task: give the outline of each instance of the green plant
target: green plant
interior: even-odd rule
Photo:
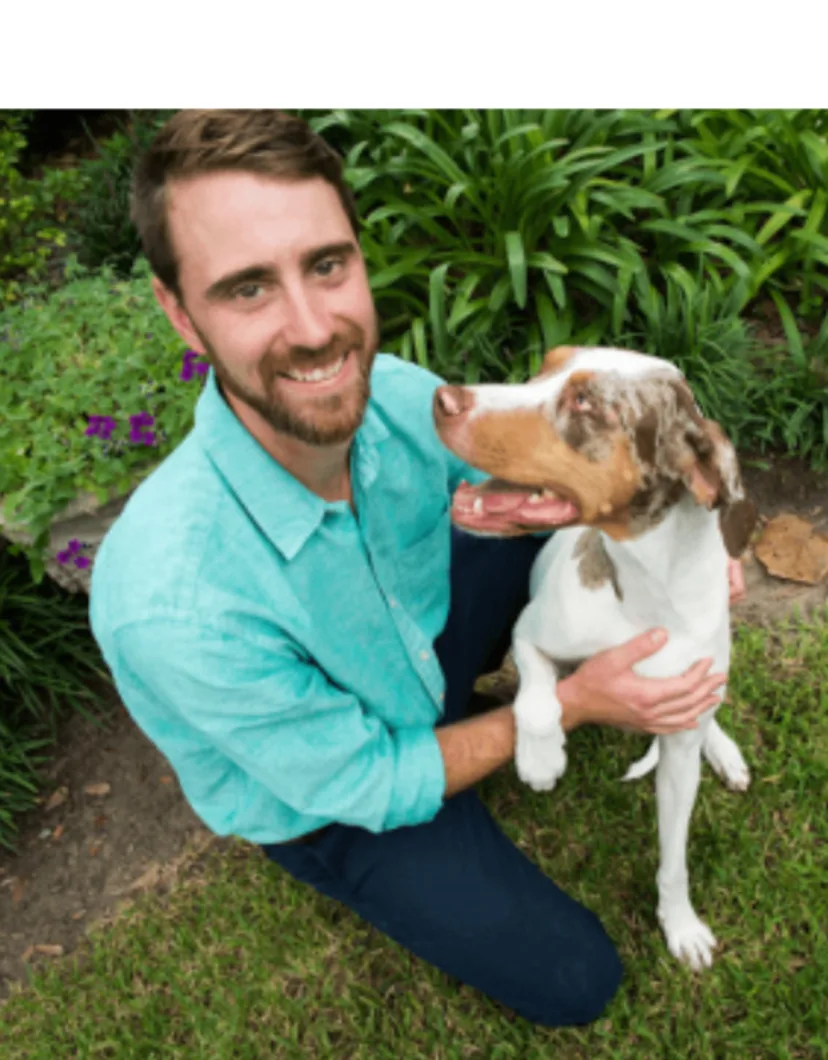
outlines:
[[[43,552],[52,518],[81,491],[90,491],[102,501],[130,489],[181,440],[191,425],[197,386],[180,380],[182,345],[153,296],[146,262],[142,258],[129,280],[118,280],[108,268],[92,275],[72,261],[67,265],[68,283],[54,293],[42,292],[0,314],[0,332],[5,348],[0,365],[0,497],[4,501],[3,520],[25,526],[35,541],[24,549],[31,559],[33,576],[39,581],[43,574]],[[153,415],[157,434],[149,446],[143,436],[130,440],[130,417]],[[93,417],[113,417],[118,428],[114,436],[103,437],[89,429]]]
[[[81,264],[93,269],[109,264],[120,278],[128,277],[141,250],[139,237],[129,218],[129,200],[133,171],[138,157],[148,146],[168,111],[129,111],[118,132],[99,142],[87,133],[96,150],[96,156],[81,162],[78,168],[79,179],[83,182],[84,190],[71,212],[69,225]]]
[[[28,179],[21,174],[17,164],[26,145],[24,114],[15,112],[0,112],[0,306],[19,299],[26,285],[41,280],[46,274],[49,262],[57,248],[65,246],[66,238],[58,219],[58,206],[67,204],[79,194],[81,183],[77,174],[71,170],[46,169],[40,179]]]
[[[107,673],[88,628],[86,599],[69,595],[51,583],[35,588],[25,562],[11,555],[8,549],[0,546],[0,845],[12,849],[18,815],[34,806],[41,787],[40,767],[47,759],[47,750],[55,741],[57,723],[72,709],[93,717],[96,696],[87,683],[94,679],[107,680]]]
[[[823,235],[825,208],[826,112],[454,111],[337,111],[308,115],[314,127],[341,149],[365,227],[362,242],[388,347],[450,378],[517,379],[535,371],[545,348],[564,343],[613,342],[623,335],[680,362],[713,411],[748,444],[777,444],[818,461],[828,459],[828,422],[818,385],[826,365],[824,346],[814,346],[807,365],[794,355],[805,340],[797,329],[784,328],[791,362],[771,404],[760,402],[771,419],[762,421],[739,401],[764,380],[764,352],[749,327],[751,306],[770,295],[782,315],[793,298],[802,314],[823,306],[817,294],[828,285],[828,242]],[[791,402],[796,408],[796,429],[790,430]]]

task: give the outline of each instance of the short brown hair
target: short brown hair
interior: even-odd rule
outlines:
[[[169,234],[166,191],[169,181],[219,171],[239,171],[297,180],[322,177],[336,189],[355,234],[360,235],[354,196],[342,176],[342,160],[335,150],[300,118],[273,110],[192,110],[180,110],[164,124],[137,165],[132,188],[131,217],[138,231],[146,257],[159,280],[181,300],[177,262]]]

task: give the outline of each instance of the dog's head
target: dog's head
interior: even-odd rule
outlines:
[[[463,485],[455,494],[452,510],[453,521],[468,531],[509,537],[573,524],[595,526],[619,540],[637,537],[659,523],[674,504],[689,493],[708,509],[718,508],[724,543],[732,557],[742,554],[757,518],[753,504],[745,496],[735,450],[718,424],[703,417],[680,370],[666,360],[623,349],[560,347],[547,353],[540,374],[525,384],[439,387],[434,396],[434,417],[441,441],[461,458],[493,478],[477,487]]]

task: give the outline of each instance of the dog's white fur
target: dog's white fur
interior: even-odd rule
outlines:
[[[575,665],[602,651],[622,644],[652,627],[664,627],[670,635],[666,646],[634,667],[639,675],[662,678],[679,676],[703,657],[713,658],[711,673],[728,674],[731,644],[726,551],[717,513],[699,504],[688,491],[659,524],[636,539],[619,541],[602,532],[601,541],[615,568],[619,594],[609,580],[597,587],[586,587],[579,574],[576,546],[586,530],[580,525],[558,530],[539,554],[531,573],[530,599],[513,631],[513,657],[521,680],[514,707],[517,733],[516,764],[519,777],[536,791],[550,791],[565,771],[567,759],[556,684],[562,667]],[[699,728],[656,737],[645,757],[630,768],[624,779],[640,777],[655,767],[660,849],[657,914],[671,953],[695,969],[711,965],[716,939],[690,903],[686,854],[689,823],[698,788],[702,754],[731,789],[744,791],[750,783],[749,769],[736,745],[714,718],[725,692],[722,687],[718,704],[699,718]],[[612,359],[612,369],[631,378],[652,371],[653,359],[622,351],[580,351],[565,372],[517,386],[473,387],[475,406],[472,416],[538,402],[558,393],[572,369],[605,369],[608,353],[621,354]]]

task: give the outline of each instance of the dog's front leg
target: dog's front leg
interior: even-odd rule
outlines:
[[[660,849],[660,865],[657,877],[658,895],[658,915],[670,952],[677,958],[696,970],[712,964],[712,952],[717,943],[710,929],[697,915],[690,901],[687,862],[687,848],[689,824],[699,785],[701,750],[704,733],[702,727],[696,730],[690,730],[660,737],[656,784]]]
[[[551,660],[526,639],[516,636],[513,643],[513,658],[520,677],[519,689],[514,706],[516,730],[516,769],[521,780],[536,791],[550,791],[566,769],[565,738],[561,723],[561,705],[557,695],[557,671]]]

